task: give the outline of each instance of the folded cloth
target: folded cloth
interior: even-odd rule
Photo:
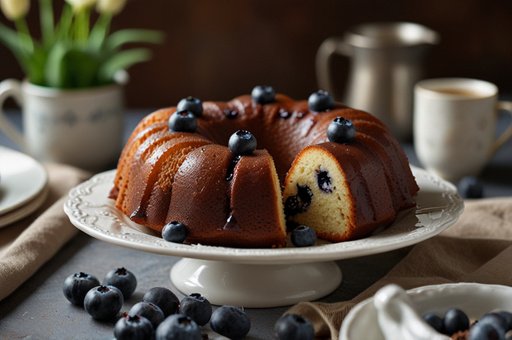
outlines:
[[[350,301],[344,301],[337,303],[304,302],[294,306],[286,312],[302,315],[313,322],[317,336],[334,339],[338,338],[341,324],[345,316],[355,304],[374,295],[377,290],[390,283],[394,283],[408,289],[426,285],[459,282],[475,282],[493,284],[512,285],[512,272],[508,270],[512,257],[512,198],[493,198],[466,202],[465,210],[458,222],[440,235],[416,245],[412,248],[410,252],[383,277]]]
[[[59,250],[76,233],[77,229],[73,227],[63,210],[63,205],[69,190],[90,176],[87,172],[65,165],[45,164],[49,179],[48,186],[48,194],[44,203],[38,210],[27,217],[0,230],[0,301],[11,293],[31,276]]]

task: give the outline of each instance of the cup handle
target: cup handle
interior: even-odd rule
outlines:
[[[492,147],[491,154],[491,156],[495,154],[512,136],[512,124],[510,124],[510,126],[497,138]],[[498,101],[497,105],[497,109],[505,111],[507,113],[512,116],[512,101]]]
[[[18,80],[12,79],[8,79],[0,82],[0,130],[10,139],[16,144],[24,151],[26,151],[26,145],[25,140],[21,132],[9,121],[4,113],[3,108],[4,103],[7,98],[12,97],[15,99],[19,106],[23,106],[23,101],[21,89],[21,84]]]
[[[350,56],[350,51],[349,46],[345,42],[343,38],[336,37],[332,37],[327,39],[322,43],[317,52],[316,57],[316,72],[318,81],[320,88],[324,89],[328,91],[332,94],[334,91],[332,75],[331,68],[332,61],[332,57],[336,55],[341,55]]]

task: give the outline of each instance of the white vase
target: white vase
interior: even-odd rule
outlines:
[[[63,90],[38,86],[25,82],[9,79],[0,83],[0,108],[7,97],[13,97],[18,102],[22,109],[23,132],[18,131],[7,119],[0,110],[0,129],[24,151],[40,160],[70,164],[81,168],[95,171],[114,166],[122,146],[123,128],[123,89],[121,85],[115,84],[94,88],[74,90]]]

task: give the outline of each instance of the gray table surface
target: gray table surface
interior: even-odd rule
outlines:
[[[10,296],[0,303],[0,339],[113,339],[113,324],[94,321],[82,309],[72,306],[64,297],[61,290],[63,281],[68,275],[80,271],[89,272],[101,278],[110,270],[124,265],[134,272],[138,279],[138,286],[134,296],[125,303],[122,311],[127,311],[132,305],[140,300],[145,291],[156,286],[164,286],[174,290],[181,299],[182,295],[170,284],[169,273],[172,266],[179,258],[152,254],[112,245],[92,238],[80,232],[77,236],[64,246],[62,250]],[[343,273],[343,282],[333,293],[320,300],[326,302],[336,302],[351,299],[388,272],[411,248],[407,248],[376,255],[340,261],[337,262]],[[495,156],[480,176],[484,185],[486,197],[512,196],[512,142],[509,141]],[[248,339],[272,339],[273,324],[287,308],[270,308],[268,309],[247,309],[253,324]],[[126,114],[126,139],[137,122],[150,110],[132,110]],[[419,165],[411,144],[403,143],[412,164]],[[19,113],[10,111],[9,116],[17,126],[21,125]],[[16,148],[5,136],[0,133],[0,145]],[[510,118],[504,118],[499,121],[500,130],[510,123]]]

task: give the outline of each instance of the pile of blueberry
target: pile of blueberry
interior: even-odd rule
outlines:
[[[84,308],[94,319],[102,321],[112,321],[118,318],[114,328],[114,335],[116,339],[186,339],[203,339],[201,328],[209,322],[211,329],[219,334],[232,339],[239,339],[245,337],[250,330],[251,324],[249,317],[242,309],[232,306],[222,306],[213,311],[210,302],[204,297],[199,294],[193,294],[186,296],[180,301],[171,290],[161,287],[152,288],[144,294],[142,301],[137,303],[126,313],[119,314],[125,300],[131,297],[137,286],[137,281],[133,273],[122,267],[107,273],[102,285],[95,276],[82,272],[71,275],[65,279],[63,289],[65,297],[73,304]]]
[[[450,336],[456,336],[460,333],[460,338],[466,338],[470,340],[505,340],[507,332],[512,331],[512,313],[505,311],[497,311],[484,314],[481,318],[472,324],[466,314],[459,309],[453,308],[448,310],[442,319],[439,315],[432,313],[427,313],[422,318],[433,328],[438,332]]]
[[[161,287],[153,287],[145,293],[142,301],[137,303],[128,311],[119,315],[124,302],[131,297],[137,286],[137,280],[134,274],[125,268],[119,268],[107,273],[102,285],[94,275],[81,272],[70,275],[65,279],[63,289],[64,295],[72,304],[82,307],[95,319],[101,321],[112,321],[118,318],[114,328],[114,335],[116,339],[154,339],[161,340],[173,339],[177,340],[184,339],[199,340],[204,338],[200,328],[209,322],[211,330],[225,337],[232,339],[241,339],[247,335],[251,327],[250,319],[243,309],[232,306],[222,306],[213,311],[211,304],[205,297],[196,293],[186,296],[180,301],[171,290]],[[312,324],[306,319],[296,314],[286,314],[276,322],[274,330],[277,340],[310,340],[314,338],[314,330]]]

